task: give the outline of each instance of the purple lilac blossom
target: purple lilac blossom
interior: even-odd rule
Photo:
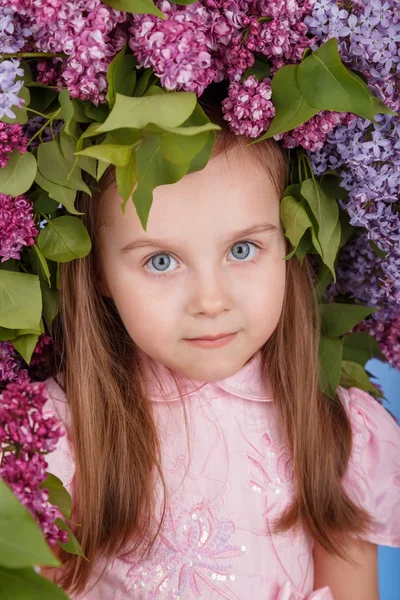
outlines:
[[[35,133],[43,126],[46,121],[43,117],[35,116],[28,121],[24,126],[24,134],[26,138],[29,142]],[[29,143],[29,148],[31,151],[37,148],[42,140],[42,142],[52,141],[53,137],[52,132],[48,125],[33,141]],[[54,120],[52,123],[52,128],[54,136],[57,137],[61,127],[63,124],[63,120]]]
[[[34,237],[38,235],[33,216],[32,202],[23,195],[18,196],[14,198],[10,195],[5,195],[0,192],[0,250],[1,262],[5,262],[11,258],[19,259],[21,249],[25,246],[29,246],[34,244]]]
[[[30,29],[20,22],[18,15],[14,14],[14,11],[4,5],[0,13],[0,55],[7,53],[15,53],[21,50],[25,44],[25,38],[29,37],[32,33]]]
[[[32,383],[25,381],[20,383],[9,383],[2,393],[0,403],[0,442],[1,448],[11,445],[16,449],[12,451],[3,451],[2,460],[0,466],[0,476],[10,487],[16,497],[21,503],[34,517],[46,538],[50,546],[55,546],[59,540],[65,544],[68,540],[68,534],[55,525],[55,519],[62,516],[58,508],[50,505],[48,501],[48,490],[39,487],[46,477],[46,470],[48,465],[43,455],[54,450],[60,437],[65,435],[60,423],[53,415],[45,419],[43,412],[43,408],[47,400],[46,387],[44,383]]]
[[[8,118],[15,119],[15,114],[12,110],[12,106],[19,107],[23,106],[23,100],[17,97],[23,85],[23,79],[16,80],[17,77],[23,77],[24,73],[23,69],[19,67],[19,61],[13,58],[9,60],[4,60],[0,62],[0,120],[5,114]]]
[[[400,221],[399,200],[400,178],[400,118],[396,115],[375,115],[376,124],[358,117],[347,127],[340,127],[330,134],[324,147],[310,156],[315,172],[320,175],[327,168],[337,169],[349,194],[347,199],[339,203],[349,213],[351,225],[364,228],[366,239],[372,240],[387,255],[382,259],[366,254],[366,243],[357,240],[359,258],[365,265],[357,278],[352,261],[349,256],[343,258],[340,274],[340,283],[331,290],[332,300],[346,281],[354,282],[354,297],[368,305],[379,304],[383,309],[362,323],[373,328],[381,337],[386,348],[385,354],[398,364],[398,325],[398,318],[400,303]],[[400,12],[398,3],[392,1],[366,0],[346,5],[347,10],[339,9],[336,3],[330,0],[316,0],[312,15],[304,19],[312,34],[316,36],[318,45],[333,37],[337,37],[341,58],[346,65],[360,72],[365,76],[372,91],[388,106],[398,112],[400,108],[399,79],[400,71]],[[370,275],[379,261],[380,275],[371,282]],[[397,325],[392,328],[384,327],[383,322],[385,318]],[[368,259],[372,263],[368,269]]]
[[[0,121],[0,168],[4,168],[7,164],[13,150],[17,150],[21,154],[27,151],[27,143],[28,141],[24,135],[24,132],[22,126],[18,124],[10,124]]]

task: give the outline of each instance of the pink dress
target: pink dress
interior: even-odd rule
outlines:
[[[260,353],[257,353],[237,374],[217,382],[204,383],[182,378],[187,397],[184,402],[188,419],[190,446],[189,456],[183,408],[169,371],[161,363],[156,363],[163,382],[163,394],[154,378],[149,378],[148,384],[162,443],[163,468],[168,491],[168,505],[163,528],[156,541],[151,558],[140,564],[132,556],[115,558],[96,586],[92,587],[103,563],[101,557],[95,564],[94,575],[80,600],[195,600],[334,600],[329,587],[313,590],[313,541],[304,530],[272,533],[271,524],[291,501],[293,493],[293,474],[291,456],[278,436],[276,404],[259,377]],[[351,497],[374,516],[379,524],[366,539],[377,544],[400,546],[400,429],[390,414],[370,395],[356,388],[340,389],[340,395],[351,419],[354,436],[353,451],[344,482]],[[72,451],[65,436],[60,439],[58,449],[48,456],[49,470],[61,478],[70,493],[74,470]],[[49,414],[55,412],[68,425],[68,407],[65,395],[52,378],[47,381],[50,397],[46,407]]]

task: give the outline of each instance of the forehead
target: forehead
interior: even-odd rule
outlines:
[[[227,232],[245,228],[258,222],[267,221],[279,227],[279,196],[275,185],[267,169],[263,168],[250,149],[238,145],[212,158],[203,170],[189,174],[176,183],[157,187],[153,192],[153,200],[145,233],[132,202],[128,200],[124,216],[120,207],[121,201],[116,187],[112,186],[102,195],[103,221],[122,241],[128,242],[136,237],[170,237],[176,240],[186,240],[198,236],[220,236]]]

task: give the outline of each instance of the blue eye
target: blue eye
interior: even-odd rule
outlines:
[[[231,249],[233,256],[241,261],[248,258],[250,254],[251,247],[258,248],[254,243],[242,241],[234,244]],[[250,259],[254,258],[254,253],[250,258]]]
[[[166,253],[160,253],[152,256],[145,265],[150,265],[156,270],[149,272],[154,273],[162,274],[166,272],[171,263],[171,260],[175,260],[170,254]]]
[[[159,275],[161,276],[168,273],[173,272],[174,269],[168,270],[171,265],[171,261],[175,261],[177,263],[176,259],[168,253],[164,252],[165,253],[158,253],[149,258],[145,265],[148,271],[154,275]],[[233,262],[250,262],[255,256],[256,250],[260,248],[258,245],[252,242],[241,241],[236,243],[231,247],[230,251],[236,260]],[[251,253],[251,249],[253,249],[253,253]]]

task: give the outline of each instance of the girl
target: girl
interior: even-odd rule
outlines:
[[[323,395],[318,387],[318,347],[319,325],[312,271],[306,258],[301,267],[297,257],[282,260],[291,251],[279,219],[279,202],[287,181],[287,160],[273,140],[247,146],[248,141],[230,133],[216,108],[205,107],[209,117],[221,126],[211,160],[203,170],[187,175],[176,184],[156,187],[146,233],[131,202],[122,214],[113,169],[107,169],[92,200],[82,194],[78,205],[94,244],[90,256],[64,265],[61,274],[61,309],[57,344],[59,348],[59,374],[47,382],[50,395],[47,411],[59,414],[69,435],[49,458],[49,470],[60,477],[73,497],[73,522],[81,525],[74,529],[87,559],[60,551],[64,565],[55,571],[45,570],[73,598],[88,600],[156,599],[255,600],[378,600],[376,544],[400,546],[400,430],[388,412],[371,395],[355,388],[338,388],[335,402]]]

